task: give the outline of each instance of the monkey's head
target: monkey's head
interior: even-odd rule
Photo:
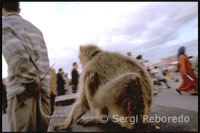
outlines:
[[[90,44],[88,45],[86,45],[82,46],[81,44],[80,48],[79,57],[80,61],[83,66],[84,67],[87,63],[88,61],[92,59],[95,55],[103,51],[98,47],[96,45]]]

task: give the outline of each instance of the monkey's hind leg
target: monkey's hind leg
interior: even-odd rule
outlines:
[[[117,115],[119,117],[123,117],[123,121],[119,119],[118,119],[117,123],[123,127],[127,128],[132,130],[136,124],[142,123],[142,119],[144,112],[145,108],[144,99],[144,90],[143,90],[140,77],[136,74],[133,73],[133,74],[124,75],[120,81],[121,85],[117,87],[122,87],[119,94],[116,98],[114,105],[115,108],[110,108],[111,110],[115,110],[113,115]],[[124,80],[124,84],[123,82]]]

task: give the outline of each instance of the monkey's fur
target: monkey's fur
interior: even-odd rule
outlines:
[[[87,45],[85,46],[80,46],[80,51],[79,55],[80,61],[83,66],[83,70],[81,75],[79,79],[79,83],[78,87],[79,91],[79,95],[76,100],[71,111],[66,120],[64,124],[58,124],[55,129],[59,130],[69,128],[73,124],[78,122],[83,124],[92,123],[100,123],[98,117],[84,119],[80,119],[82,115],[91,109],[95,109],[98,116],[103,115],[117,115],[126,117],[135,116],[137,115],[139,119],[139,123],[143,123],[142,115],[147,115],[150,111],[150,109],[152,102],[153,85],[149,75],[145,68],[141,66],[138,62],[133,59],[129,57],[124,56],[118,53],[104,51],[94,45]],[[129,122],[118,122],[119,125],[128,129],[134,129],[134,124]]]

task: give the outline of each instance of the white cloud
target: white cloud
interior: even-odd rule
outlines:
[[[75,61],[80,64],[78,57],[79,47],[81,44],[94,43],[106,50],[122,52],[124,54],[128,51],[132,52],[135,57],[139,54],[144,54],[144,58],[146,57],[151,60],[147,54],[153,52],[150,57],[154,60],[160,57],[156,57],[160,52],[154,48],[162,48],[162,46],[174,46],[197,38],[198,27],[197,24],[198,21],[197,16],[197,2],[21,2],[21,16],[31,22],[43,32],[44,38],[47,45],[50,61],[51,64],[56,63],[56,68],[63,67],[66,72],[71,72],[71,64]],[[194,28],[189,27],[187,30],[183,30],[190,22],[194,22]],[[170,53],[162,53],[163,56],[168,56]],[[187,33],[191,34],[186,39]]]

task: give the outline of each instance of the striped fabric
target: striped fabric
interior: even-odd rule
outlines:
[[[43,77],[49,68],[49,62],[47,49],[41,31],[34,26],[34,25],[29,22],[25,20],[19,15],[15,13],[11,13],[13,14],[8,14],[4,17],[2,19],[2,47],[3,55],[7,63],[8,67],[8,76],[6,86],[7,84],[7,96],[8,100],[19,94],[21,94],[25,89],[23,85],[21,84],[26,83],[36,82],[38,83],[40,78]],[[43,81],[42,80],[43,89],[47,91],[48,87],[49,89],[50,74],[49,72],[45,77]],[[37,68],[33,65],[36,64]]]

